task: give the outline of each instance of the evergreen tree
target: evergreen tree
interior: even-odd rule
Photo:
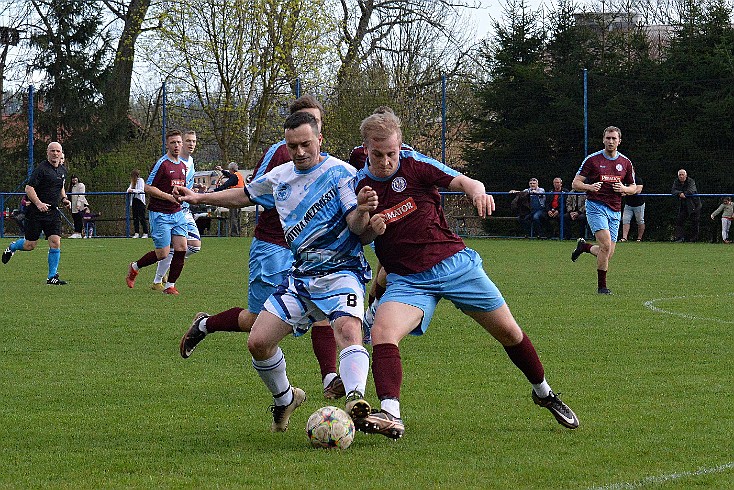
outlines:
[[[481,54],[488,68],[486,81],[478,84],[477,93],[481,102],[480,113],[472,122],[471,144],[467,149],[465,155],[472,174],[487,183],[490,190],[505,190],[516,187],[527,180],[546,160],[548,146],[554,142],[549,141],[546,124],[550,107],[543,55],[544,51],[544,33],[538,20],[539,14],[529,9],[525,0],[510,0],[504,8],[508,26],[495,22],[494,28],[496,36],[493,40],[485,42]]]
[[[43,135],[63,144],[67,157],[72,154],[95,155],[103,143],[98,126],[101,120],[101,88],[105,80],[109,59],[110,47],[107,37],[101,34],[101,12],[98,4],[81,0],[49,0],[33,2],[41,21],[39,29],[31,35],[31,43],[36,49],[38,54],[32,63],[32,68],[46,74],[39,90],[38,130]]]

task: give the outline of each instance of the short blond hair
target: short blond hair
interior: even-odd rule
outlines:
[[[402,144],[402,140],[401,119],[391,112],[384,112],[380,113],[374,113],[363,120],[360,125],[360,131],[363,141],[373,140],[378,141],[385,140],[395,133]]]

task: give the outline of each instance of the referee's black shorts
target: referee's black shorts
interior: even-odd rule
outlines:
[[[56,235],[61,236],[62,231],[61,212],[58,208],[51,208],[45,213],[39,211],[33,207],[29,206],[26,213],[26,218],[25,239],[29,241],[37,241],[40,237],[42,231],[45,235],[46,239],[52,235]]]

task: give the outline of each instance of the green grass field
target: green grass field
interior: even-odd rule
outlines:
[[[332,452],[310,448],[303,428],[310,413],[325,403],[309,337],[283,341],[291,383],[304,388],[310,398],[293,416],[288,433],[270,434],[270,396],[250,365],[245,335],[220,333],[208,337],[189,360],[179,358],[178,341],[197,311],[217,312],[246,302],[246,258],[249,239],[205,239],[202,252],[189,260],[177,285],[182,296],[170,297],[149,290],[153,268],[142,270],[135,290],[127,289],[124,280],[127,264],[152,246],[149,240],[96,239],[63,241],[60,273],[67,287],[46,287],[46,249],[16,254],[8,265],[0,265],[0,315],[3,331],[0,353],[0,488],[574,488],[734,488],[733,344],[734,296],[731,284],[734,247],[708,244],[619,243],[609,275],[610,298],[596,295],[595,261],[589,254],[570,262],[571,242],[512,240],[473,240],[468,243],[483,255],[486,268],[538,350],[551,385],[578,414],[582,426],[573,432],[559,426],[548,411],[532,404],[529,384],[508,360],[501,346],[449,303],[442,302],[425,337],[407,339],[400,345],[405,371],[402,399],[406,436],[400,441],[359,434],[348,451]],[[370,378],[367,399],[377,404]]]

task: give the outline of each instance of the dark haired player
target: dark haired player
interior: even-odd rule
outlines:
[[[399,438],[405,433],[400,411],[400,394],[403,370],[398,343],[408,334],[424,334],[440,298],[449,299],[462,311],[476,321],[503,345],[509,357],[532,384],[532,399],[538,405],[548,408],[560,424],[573,429],[580,423],[574,412],[553,393],[544,376],[544,370],[532,343],[516,322],[500,292],[483,270],[481,257],[450,230],[441,209],[438,187],[466,193],[482,218],[491,213],[495,206],[492,196],[486,194],[484,185],[453,170],[439,162],[414,151],[401,151],[402,136],[399,119],[394,114],[374,114],[363,120],[360,129],[368,154],[368,166],[358,172],[356,191],[371,187],[377,194],[379,203],[370,220],[371,229],[363,237],[363,242],[374,236],[376,254],[388,274],[387,288],[378,306],[372,333],[373,356],[372,371],[381,410],[354,422],[361,431]]]
[[[632,162],[616,150],[621,142],[621,130],[613,125],[605,129],[603,135],[604,149],[587,156],[582,163],[572,182],[573,191],[585,191],[587,196],[586,205],[587,222],[598,244],[594,245],[589,244],[582,238],[577,239],[577,245],[571,256],[572,261],[576,261],[582,253],[590,253],[597,257],[597,293],[607,295],[611,294],[606,281],[609,262],[615,251],[621,215],[622,194],[634,194],[637,188]]]
[[[207,334],[219,331],[250,332],[253,324],[267,299],[285,279],[293,263],[293,253],[286,242],[282,226],[276,208],[263,210],[259,215],[249,253],[248,296],[248,309],[236,307],[210,316],[203,312],[197,313],[192,324],[182,338],[180,344],[180,353],[183,358],[189,358],[197,345],[204,339]],[[311,329],[311,337],[312,347],[320,367],[324,397],[328,399],[338,399],[346,394],[341,378],[337,375],[336,344],[333,331],[328,321],[315,323]],[[276,168],[291,161],[291,157],[286,147],[286,141],[282,140],[268,148],[254,169],[252,179],[256,179]],[[295,100],[290,107],[290,113],[305,112],[314,115],[321,129],[324,110],[320,102],[312,95],[304,95]],[[239,196],[244,191],[240,188],[219,191]]]
[[[362,344],[362,329],[364,286],[371,276],[359,237],[368,228],[369,211],[377,205],[374,192],[363,188],[358,198],[352,186],[356,171],[341,160],[320,153],[322,138],[317,120],[312,114],[300,111],[289,116],[284,124],[286,145],[292,161],[276,168],[247,184],[243,191],[197,194],[186,188],[176,188],[188,202],[241,207],[256,203],[268,208],[276,208],[284,230],[286,240],[294,256],[294,261],[290,272],[282,284],[270,295],[252,327],[248,341],[253,366],[274,398],[272,432],[286,431],[291,413],[306,399],[305,391],[290,385],[286,371],[286,361],[279,344],[285,336],[304,334],[315,321],[328,319],[333,327],[336,341],[340,349],[340,374],[347,393],[346,410],[354,419],[366,417],[371,409],[364,397],[369,366],[369,354]]]
[[[187,168],[184,161],[179,156],[183,146],[182,132],[172,129],[166,135],[167,153],[153,166],[145,185],[145,192],[151,198],[148,205],[151,234],[156,249],[147,253],[138,260],[129,265],[126,281],[129,288],[133,288],[140,268],[150,266],[167,257],[172,245],[174,252],[167,281],[164,286],[163,294],[178,295],[175,283],[183,268],[187,246],[188,224],[181,205],[173,195],[174,186],[185,186]]]

